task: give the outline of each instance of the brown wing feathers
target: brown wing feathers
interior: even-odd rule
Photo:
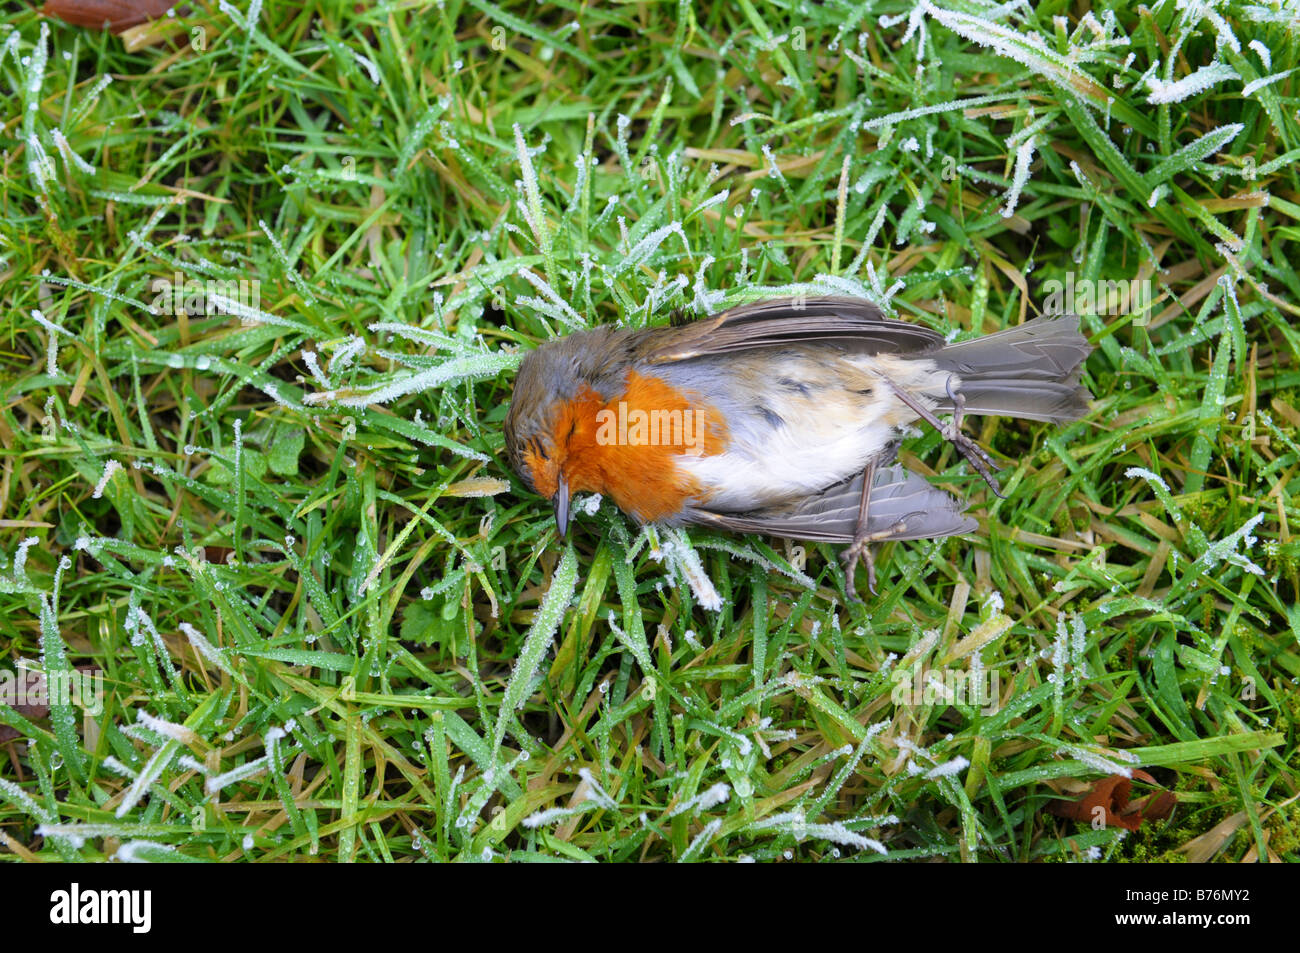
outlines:
[[[945,343],[942,335],[922,326],[885,318],[876,306],[863,300],[844,298],[818,298],[814,299],[782,299],[737,307],[718,315],[649,339],[640,356],[653,363],[673,362],[757,348],[786,346],[799,343],[834,342],[849,350],[894,354],[917,353],[938,349]]]

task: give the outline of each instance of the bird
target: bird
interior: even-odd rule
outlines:
[[[745,304],[682,325],[639,328],[601,325],[547,341],[529,352],[519,365],[503,430],[509,463],[527,487],[551,501],[560,538],[567,536],[574,493],[599,493],[640,524],[705,526],[732,532],[847,544],[843,552],[850,597],[858,561],[865,561],[870,591],[877,589],[871,544],[893,539],[936,538],[970,532],[976,527],[957,499],[894,462],[905,430],[920,421],[936,428],[999,496],[992,458],[960,429],[967,415],[996,415],[1062,424],[1086,415],[1092,394],[1080,383],[1082,364],[1091,350],[1075,315],[1043,316],[995,333],[952,342],[926,326],[887,317],[873,302],[848,296],[780,298]]]

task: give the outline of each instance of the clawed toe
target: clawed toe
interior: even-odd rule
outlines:
[[[999,483],[993,475],[992,469],[996,469],[996,463],[973,439],[957,430],[951,434],[941,431],[945,439],[949,440],[965,460],[985,481],[995,495],[1003,499],[1007,498],[1001,492]]]
[[[849,545],[841,554],[841,558],[844,562],[846,579],[845,588],[846,595],[850,601],[861,604],[863,600],[857,594],[855,581],[857,564],[860,560],[865,563],[868,573],[868,589],[873,596],[877,594],[876,577],[874,558],[869,543],[862,539],[858,539]]]
[[[964,417],[965,400],[962,394],[953,390],[951,374],[945,384],[947,395],[953,407],[953,417],[949,423],[943,424],[924,403],[904,389],[891,383],[895,395],[920,418],[936,429],[944,439],[951,443],[976,472],[984,479],[997,497],[1005,499],[991,469],[997,469],[993,459],[971,438],[961,432],[961,424]]]
[[[906,529],[906,524],[902,521],[898,521],[885,530],[874,533],[865,533],[865,526],[860,526],[856,537],[843,551],[840,558],[845,562],[846,582],[845,590],[851,602],[862,602],[856,593],[855,576],[857,565],[860,559],[865,565],[868,573],[868,589],[873,596],[877,594],[877,578],[874,557],[871,547],[873,543],[883,541],[902,534]]]

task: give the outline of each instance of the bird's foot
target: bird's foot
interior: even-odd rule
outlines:
[[[872,533],[865,532],[865,524],[859,524],[854,540],[841,552],[840,557],[845,562],[846,583],[845,590],[849,601],[859,603],[863,602],[856,592],[855,575],[859,560],[865,564],[868,574],[868,588],[872,595],[877,595],[877,578],[874,558],[871,545],[900,535],[907,530],[904,521],[898,521],[885,530]]]
[[[946,383],[947,394],[954,407],[953,419],[946,425],[921,401],[902,388],[891,384],[897,397],[919,417],[937,430],[987,483],[997,497],[1005,498],[991,470],[996,468],[996,464],[986,451],[960,429],[964,416],[965,399],[961,394],[953,391],[951,374]]]
[[[961,427],[964,417],[965,397],[959,393],[955,393],[952,388],[950,375],[946,384],[947,394],[954,408],[951,420],[938,428],[942,437],[951,443],[976,472],[985,480],[996,496],[1004,498],[999,485],[991,470],[997,468],[993,459],[977,442],[962,432]]]

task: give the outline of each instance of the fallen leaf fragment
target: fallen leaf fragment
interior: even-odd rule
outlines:
[[[1087,792],[1076,800],[1053,800],[1049,805],[1050,812],[1057,816],[1090,824],[1101,817],[1107,827],[1121,827],[1130,831],[1137,831],[1144,820],[1162,820],[1169,816],[1177,802],[1176,794],[1163,790],[1136,801],[1130,801],[1131,780],[1121,775],[1113,775],[1095,782]],[[1157,786],[1156,780],[1146,771],[1133,770],[1133,778]]]
[[[134,26],[165,15],[169,9],[175,7],[180,0],[46,0],[42,12],[48,16],[54,16],[74,25],[90,28],[109,29],[116,33],[120,33]]]

